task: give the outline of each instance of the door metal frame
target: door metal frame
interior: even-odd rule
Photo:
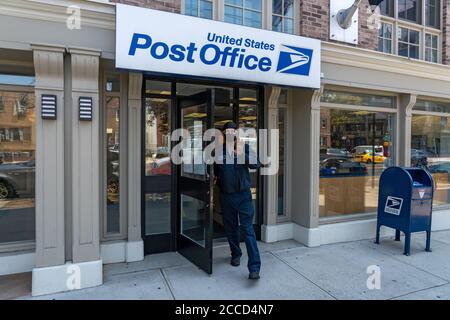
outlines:
[[[212,203],[213,191],[213,180],[214,178],[213,165],[207,165],[206,181],[198,182],[195,179],[181,176],[182,165],[178,165],[176,174],[178,183],[176,193],[177,198],[176,205],[176,222],[177,226],[176,237],[177,250],[189,260],[209,274],[212,274],[213,246],[213,207]],[[201,185],[204,184],[205,190],[194,190],[202,193],[206,191],[206,195],[200,195],[199,198],[204,198],[205,206],[207,212],[205,216],[205,247],[201,246],[193,240],[183,235],[181,228],[181,199],[182,191],[180,187],[184,183],[192,183]],[[207,115],[207,129],[213,128],[214,110],[213,102],[215,97],[213,89],[208,89],[203,92],[186,97],[177,97],[176,101],[177,109],[176,117],[177,119],[177,129],[182,127],[182,119],[181,114],[183,109],[200,104],[205,103]],[[189,102],[186,106],[182,106],[183,100]]]
[[[143,79],[142,90],[141,139],[141,220],[141,235],[144,242],[144,255],[161,252],[178,251],[177,240],[177,231],[179,227],[178,219],[177,215],[178,211],[177,197],[179,185],[178,184],[178,175],[172,174],[171,210],[170,214],[171,222],[171,234],[165,234],[146,236],[145,231],[145,129],[145,104],[146,98],[162,98],[171,100],[170,108],[171,116],[170,124],[172,131],[177,125],[177,106],[176,83],[184,83],[224,87],[228,87],[233,89],[233,107],[234,121],[239,122],[239,89],[256,89],[258,100],[256,103],[258,112],[257,117],[258,129],[264,128],[264,104],[265,106],[264,86],[240,81],[218,81],[214,79],[198,79],[166,76],[158,74],[145,73]],[[255,232],[258,240],[261,240],[261,227],[263,223],[264,209],[265,211],[263,194],[264,182],[264,177],[258,174],[257,185],[257,199],[255,209],[256,222],[255,227]],[[168,95],[146,94],[146,80],[163,81],[171,84],[171,93]],[[172,163],[172,172],[177,172],[177,166]]]

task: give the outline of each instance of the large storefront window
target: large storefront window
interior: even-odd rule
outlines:
[[[35,152],[36,148],[35,123],[35,99],[32,87],[21,89],[17,85],[28,85],[34,83],[34,77],[21,77],[0,75],[0,245],[17,242],[28,241],[34,241],[35,237]],[[6,83],[15,85],[10,89],[2,85]]]
[[[450,104],[419,100],[413,110],[416,110],[412,117],[411,140],[411,165],[426,168],[432,175],[435,183],[434,206],[446,205],[450,203],[450,186],[449,182],[450,174],[450,113],[446,115],[427,115],[426,112],[446,112],[450,111]]]
[[[320,217],[328,217],[376,212],[378,204],[378,188],[380,175],[388,167],[394,165],[394,146],[395,112],[379,112],[371,111],[366,108],[360,108],[363,110],[347,110],[339,108],[323,107],[321,113],[320,182]],[[371,100],[375,102],[383,98],[374,96]]]

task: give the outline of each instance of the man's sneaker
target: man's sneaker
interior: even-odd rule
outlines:
[[[249,275],[249,279],[253,280],[257,280],[261,278],[260,277],[259,272],[250,272]]]
[[[231,261],[230,264],[234,267],[238,267],[240,264],[240,257],[234,257],[230,259],[232,260]]]

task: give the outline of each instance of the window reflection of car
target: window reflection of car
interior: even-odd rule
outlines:
[[[428,169],[430,173],[450,173],[450,162],[440,162],[429,166]]]
[[[352,151],[353,154],[357,155],[362,154],[368,152],[375,152],[376,155],[378,155],[382,156],[386,153],[384,153],[385,150],[383,146],[356,146]]]
[[[33,160],[22,162],[6,162],[0,163],[0,200],[2,200],[17,197],[33,197],[35,190],[35,161]]]
[[[355,162],[359,162],[368,164],[372,163],[381,164],[385,163],[386,157],[377,153],[373,154],[373,152],[369,150],[366,150],[366,151],[355,155],[354,160]]]
[[[354,176],[357,175],[367,175],[367,167],[358,162],[354,162],[346,158],[330,158],[323,160],[320,164],[320,176],[329,176],[350,175]]]
[[[411,166],[416,167],[426,167],[428,164],[428,158],[430,155],[427,151],[415,149],[411,149]]]
[[[167,157],[158,158],[153,161],[149,169],[149,175],[170,175],[171,173],[171,164],[170,157],[166,156]]]
[[[334,157],[347,158],[351,158],[352,156],[350,152],[344,149],[334,148],[321,148],[320,151],[320,156],[321,160],[324,160],[328,158]]]

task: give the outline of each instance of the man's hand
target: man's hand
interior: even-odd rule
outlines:
[[[244,152],[244,148],[245,144],[239,139],[237,139],[236,145],[235,154],[238,155],[238,156],[243,154]]]
[[[216,141],[217,139],[217,144],[222,145],[224,144],[224,138],[223,134],[219,134],[215,136]]]

